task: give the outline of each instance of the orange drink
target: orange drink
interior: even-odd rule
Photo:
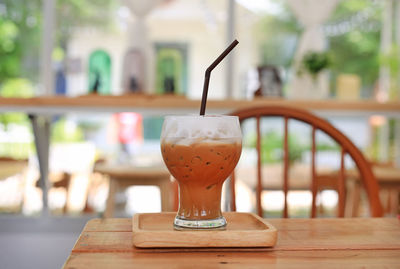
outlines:
[[[179,209],[174,223],[176,228],[214,228],[225,226],[226,222],[221,213],[221,193],[223,184],[235,167],[240,157],[241,151],[241,134],[238,119],[232,116],[180,116],[175,117],[167,117],[164,123],[161,141],[161,151],[166,166],[179,183]]]

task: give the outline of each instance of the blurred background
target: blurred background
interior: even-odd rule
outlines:
[[[65,0],[1,0],[0,5],[0,94],[2,98],[53,95],[76,97],[94,93],[106,96],[134,93],[152,95],[172,94],[193,99],[201,98],[204,70],[235,37],[240,41],[232,56],[215,69],[210,84],[209,100],[235,99],[272,98],[345,101],[374,100],[381,102],[399,101],[400,83],[400,2],[391,0],[350,0],[344,1],[292,0],[259,0],[255,1],[233,0],[156,0],[146,1],[124,0],[89,0],[85,1]],[[159,139],[163,118],[155,113],[76,113],[72,110],[66,114],[55,115],[51,119],[48,204],[51,215],[82,216],[103,216],[110,184],[107,176],[94,170],[96,163],[106,162],[142,167],[163,166],[159,148]],[[39,172],[32,128],[27,115],[20,113],[1,113],[0,118],[0,166],[0,213],[8,215],[40,216],[42,209],[42,193],[38,183]],[[399,163],[399,122],[398,115],[369,112],[344,115],[338,110],[322,115],[352,139],[372,161]],[[116,216],[129,216],[136,212],[161,211],[160,190],[156,187],[132,186],[116,194]],[[279,178],[282,155],[281,122],[273,120],[265,124],[263,147],[266,151],[262,164],[273,168]],[[291,154],[295,173],[302,173],[302,164],[310,162],[310,142],[303,137],[310,131],[299,124],[293,124],[290,142],[293,150]],[[321,134],[318,159],[321,169],[338,169],[339,147]],[[244,127],[244,150],[239,166],[245,175],[249,173],[245,167],[255,159],[255,136]],[[245,211],[254,211],[254,199],[251,194],[251,181],[242,183],[238,208]],[[267,192],[271,213],[282,208],[282,196],[277,192]],[[336,193],[327,191],[323,198],[327,207],[334,207],[337,200]],[[295,202],[294,210],[302,217],[301,202]],[[310,203],[310,194],[305,194],[296,200]],[[293,198],[302,193],[293,192]]]
[[[398,104],[400,96],[400,0],[186,0],[0,0],[0,97],[5,107],[9,98],[25,98],[57,95],[72,98],[105,98],[124,95],[141,100],[142,96],[160,96],[200,100],[205,69],[236,38],[241,44],[213,71],[208,100],[253,100],[257,99],[317,101],[322,108],[327,100],[334,102],[336,108],[316,111],[349,137],[373,163],[400,165],[400,112],[393,106],[376,112],[369,104]],[[35,138],[29,115],[2,108],[0,116],[0,236],[6,243],[1,249],[3,265],[7,268],[21,268],[34,265],[38,268],[55,268],[62,265],[86,221],[94,217],[130,217],[137,212],[156,212],[172,209],[164,204],[173,202],[170,193],[174,192],[155,179],[155,186],[143,186],[142,181],[117,188],[111,180],[111,176],[139,170],[139,178],[151,174],[170,181],[160,154],[159,141],[164,112],[162,108],[137,112],[75,111],[73,107],[66,113],[49,112],[36,105],[36,111],[51,114],[41,128],[50,128],[49,141],[48,183],[41,183]],[[237,173],[237,211],[255,211],[254,187],[256,180],[255,168],[250,168],[256,161],[256,135],[251,129],[256,123],[250,121],[243,125],[243,150]],[[282,121],[272,119],[263,121],[262,168],[271,184],[282,177],[283,138]],[[311,146],[310,129],[297,121],[290,124],[290,180],[310,180]],[[340,162],[340,149],[336,143],[318,132],[317,165],[320,173],[338,170]],[[298,190],[289,192],[289,213],[295,217],[308,217],[311,200],[311,192]],[[265,217],[280,217],[283,206],[283,192],[270,190],[263,192]],[[335,190],[323,190],[318,197],[319,214],[325,217],[334,216],[338,198]],[[387,216],[395,216],[398,205],[398,191],[392,197],[389,190],[382,194]],[[340,104],[363,102],[365,109],[351,112],[342,110]],[[223,208],[228,211],[229,195],[223,195]],[[368,216],[368,209],[360,207],[359,216]],[[26,259],[17,259],[16,253],[24,253]],[[351,168],[354,164],[346,160],[347,167]]]

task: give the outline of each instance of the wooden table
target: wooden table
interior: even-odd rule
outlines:
[[[4,158],[0,157],[0,180],[2,180],[14,175],[22,173],[27,166],[29,161],[25,160],[19,160],[8,158]]]
[[[290,167],[288,176],[290,184],[290,190],[310,190],[311,182],[311,167],[309,164],[297,163],[293,163]],[[262,180],[262,185],[265,190],[271,190],[282,191],[283,187],[283,163],[272,164],[263,164],[261,167],[261,172],[263,176]],[[255,190],[257,183],[257,170],[255,165],[250,166],[242,166],[236,167],[235,174],[236,178],[244,182],[248,186]],[[328,167],[318,167],[317,176],[322,175],[332,174],[332,169]]]
[[[255,249],[244,251],[232,249],[220,249],[212,251],[200,251],[184,249],[175,249],[153,250],[137,249],[132,246],[131,219],[95,219],[88,222],[80,236],[64,266],[65,269],[92,268],[242,268],[339,268],[376,268],[400,268],[400,223],[398,219],[390,218],[366,219],[356,218],[354,219],[268,219],[268,221],[278,229],[278,241],[275,247],[270,249]]]
[[[159,115],[167,115],[173,113],[197,113],[200,106],[200,99],[191,99],[177,95],[130,94],[117,96],[90,94],[76,97],[56,96],[46,96],[30,98],[0,98],[0,112],[24,112],[30,114],[41,114],[49,115],[70,113],[77,112],[91,112],[99,113],[110,112],[114,113],[119,112],[128,112],[128,111]],[[383,103],[372,100],[361,100],[349,101],[330,99],[332,100],[299,100],[280,98],[261,98],[263,97],[250,100],[242,99],[233,99],[215,100],[211,99],[207,101],[207,109],[208,113],[227,113],[236,109],[257,106],[285,105],[309,110],[326,115],[341,115],[345,116],[354,115],[364,116],[367,115],[382,114],[400,118],[400,101],[392,101]]]
[[[104,217],[108,218],[113,217],[115,202],[115,195],[119,188],[125,188],[129,186],[140,185],[150,185],[159,187],[161,199],[161,211],[169,211],[174,210],[175,188],[174,184],[171,181],[171,176],[166,167],[157,166],[147,167],[135,167],[131,165],[125,165],[101,163],[102,164],[95,164],[94,171],[106,175],[110,177],[110,184]]]
[[[400,214],[399,193],[400,193],[400,168],[393,166],[380,166],[374,165],[372,168],[375,176],[378,182],[380,189],[387,191],[387,197],[388,199],[385,208],[385,212],[395,216],[395,215]],[[351,211],[353,217],[357,217],[359,212],[359,205],[361,190],[363,188],[359,173],[356,169],[346,170],[346,177],[350,180],[348,189],[349,193],[349,197],[352,201],[349,203],[353,205]]]

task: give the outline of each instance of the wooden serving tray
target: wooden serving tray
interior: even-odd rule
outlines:
[[[270,247],[274,246],[277,240],[277,230],[265,220],[252,213],[226,212],[223,214],[228,223],[225,230],[190,230],[178,231],[173,229],[173,223],[176,213],[149,213],[135,214],[133,217],[132,227],[133,239],[133,246],[140,248],[177,248],[181,247],[190,248],[210,248],[214,247],[218,248],[233,247],[247,248],[252,247]]]

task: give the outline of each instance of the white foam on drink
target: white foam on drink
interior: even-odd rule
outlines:
[[[233,116],[167,116],[164,122],[162,132],[162,138],[176,141],[173,143],[184,145],[189,145],[198,142],[204,142],[220,140],[220,142],[226,143],[231,139],[236,142],[242,136],[238,118]]]

